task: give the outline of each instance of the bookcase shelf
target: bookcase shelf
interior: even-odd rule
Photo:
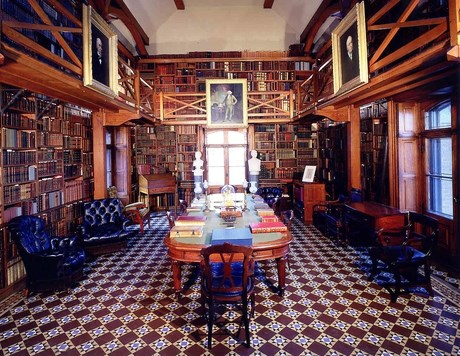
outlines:
[[[241,53],[234,54],[225,52],[211,53],[212,58],[193,57],[200,54],[192,53],[172,58],[146,58],[138,60],[141,77],[154,88],[154,93],[204,93],[206,90],[205,79],[228,79],[247,78],[249,92],[273,93],[288,92],[293,89],[297,80],[303,80],[310,69],[310,63],[301,57],[286,57],[284,53],[274,52],[265,57],[244,58]],[[272,110],[259,113],[263,118],[280,110],[290,113],[290,100],[275,100],[271,99]],[[161,116],[160,100],[159,95],[155,95],[153,105],[157,116]],[[167,110],[168,106],[162,101],[163,109]],[[269,110],[267,105],[264,110]]]
[[[75,233],[77,225],[81,223],[83,202],[92,198],[93,190],[93,176],[91,122],[91,112],[81,108],[59,103],[54,99],[9,86],[0,86],[0,122],[2,150],[0,166],[2,179],[0,183],[0,225],[2,232],[0,239],[0,296],[24,279],[25,274],[22,262],[6,228],[7,222],[16,216],[36,214],[45,220],[50,235],[57,236]]]
[[[387,114],[387,101],[379,101],[360,107],[361,162],[361,181],[364,197],[365,199],[387,204],[389,203],[388,153],[388,137]]]
[[[347,144],[346,123],[334,122],[327,119],[318,122],[318,129],[317,133],[318,141],[318,168],[316,174],[320,181],[325,183],[326,190],[331,200],[336,199],[341,194],[346,195],[348,190],[347,155]]]

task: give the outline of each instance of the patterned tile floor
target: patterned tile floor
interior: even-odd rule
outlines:
[[[276,281],[275,263],[263,263],[259,265],[261,272],[257,285],[255,317],[251,321],[251,348],[247,348],[227,334],[238,326],[237,313],[227,312],[227,332],[215,329],[212,350],[206,349],[206,327],[201,315],[197,274],[193,266],[186,266],[184,276],[189,286],[180,300],[174,299],[170,266],[162,240],[167,232],[167,223],[165,215],[157,215],[153,218],[152,230],[144,235],[132,237],[128,251],[100,257],[88,263],[85,280],[68,292],[32,295],[26,300],[19,293],[0,304],[0,354],[9,355],[197,355],[201,354],[232,355],[460,355],[460,310],[458,280],[450,279],[452,286],[433,276],[435,296],[430,298],[423,294],[412,294],[399,297],[397,303],[390,303],[388,292],[376,283],[367,281],[366,270],[368,263],[366,252],[336,246],[311,226],[305,226],[296,220],[293,228],[294,240],[291,245],[290,268],[287,274],[287,287],[284,298],[272,292],[270,281]],[[440,270],[435,273],[445,279],[451,278]]]

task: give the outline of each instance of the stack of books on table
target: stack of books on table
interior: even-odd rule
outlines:
[[[277,216],[273,214],[274,215],[264,215],[260,216],[262,222],[275,222],[279,221],[279,220],[278,216]]]
[[[255,210],[262,209],[269,209],[270,207],[267,203],[263,202],[257,202],[254,204],[254,208]]]
[[[276,221],[278,222],[258,222],[252,223],[249,225],[250,229],[253,234],[258,233],[280,232],[285,232],[287,231],[287,227],[280,221]]]
[[[186,237],[202,237],[203,233],[203,226],[201,225],[184,225],[182,226],[173,226],[170,231],[170,237],[177,237],[181,238]]]
[[[176,227],[177,226],[189,226],[193,225],[197,226],[201,226],[205,225],[206,221],[206,216],[202,215],[181,215],[176,218],[174,222]]]
[[[246,227],[243,228],[219,228],[213,229],[212,234],[211,244],[214,245],[218,244],[222,244],[226,242],[236,245],[252,246],[252,235],[250,229]]]
[[[274,212],[272,208],[259,208],[261,209],[256,209],[257,214],[260,216],[274,215]]]

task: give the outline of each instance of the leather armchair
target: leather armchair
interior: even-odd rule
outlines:
[[[313,209],[313,225],[322,233],[326,236],[334,240],[338,244],[348,242],[347,239],[348,235],[346,229],[347,228],[346,223],[343,218],[343,206],[348,202],[353,202],[362,201],[361,191],[358,189],[352,188],[349,196],[344,195],[340,195],[337,200],[323,202],[314,206]]]
[[[77,281],[83,277],[83,268],[86,256],[84,250],[79,244],[76,236],[66,237],[50,237],[46,230],[45,221],[41,218],[36,216],[24,215],[12,219],[8,224],[8,229],[22,259],[26,270],[26,297],[31,292],[40,292],[58,290],[69,288]]]
[[[130,234],[126,227],[131,221],[122,213],[122,206],[120,200],[115,198],[106,198],[84,203],[84,220],[80,228],[81,239],[86,252],[92,255],[99,255],[114,252],[126,248],[127,244],[127,238]]]
[[[283,189],[278,187],[261,187],[256,191],[256,195],[258,195],[262,197],[267,204],[271,207],[272,207],[275,202],[283,195]]]

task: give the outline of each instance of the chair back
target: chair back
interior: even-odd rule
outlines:
[[[103,199],[95,200],[94,201],[85,203],[84,206],[85,213],[84,218],[86,223],[87,223],[91,226],[99,226],[108,223],[115,223],[119,221],[122,215],[122,209],[121,200],[114,198],[107,198]]]
[[[410,229],[409,234],[409,238],[411,238],[411,246],[412,246],[422,251],[426,254],[431,254],[432,251],[437,242],[437,239],[439,231],[439,224],[438,220],[432,217],[423,214],[410,211],[408,214],[409,226]]]
[[[252,254],[252,248],[247,246],[234,245],[227,242],[223,244],[209,246],[201,251],[202,258],[201,262],[202,274],[202,290],[206,292],[211,298],[222,301],[236,301],[240,300],[250,292],[254,287],[253,277],[254,275],[254,258]]]
[[[292,221],[294,217],[294,210],[292,209],[288,209],[290,210],[281,211],[280,213],[280,217],[282,221],[287,227],[288,230],[291,231],[292,225]]]
[[[8,224],[8,229],[12,235],[12,239],[17,246],[22,258],[24,253],[31,254],[39,254],[52,249],[51,240],[45,228],[46,226],[45,221],[40,217],[29,215],[24,215],[13,218]]]

